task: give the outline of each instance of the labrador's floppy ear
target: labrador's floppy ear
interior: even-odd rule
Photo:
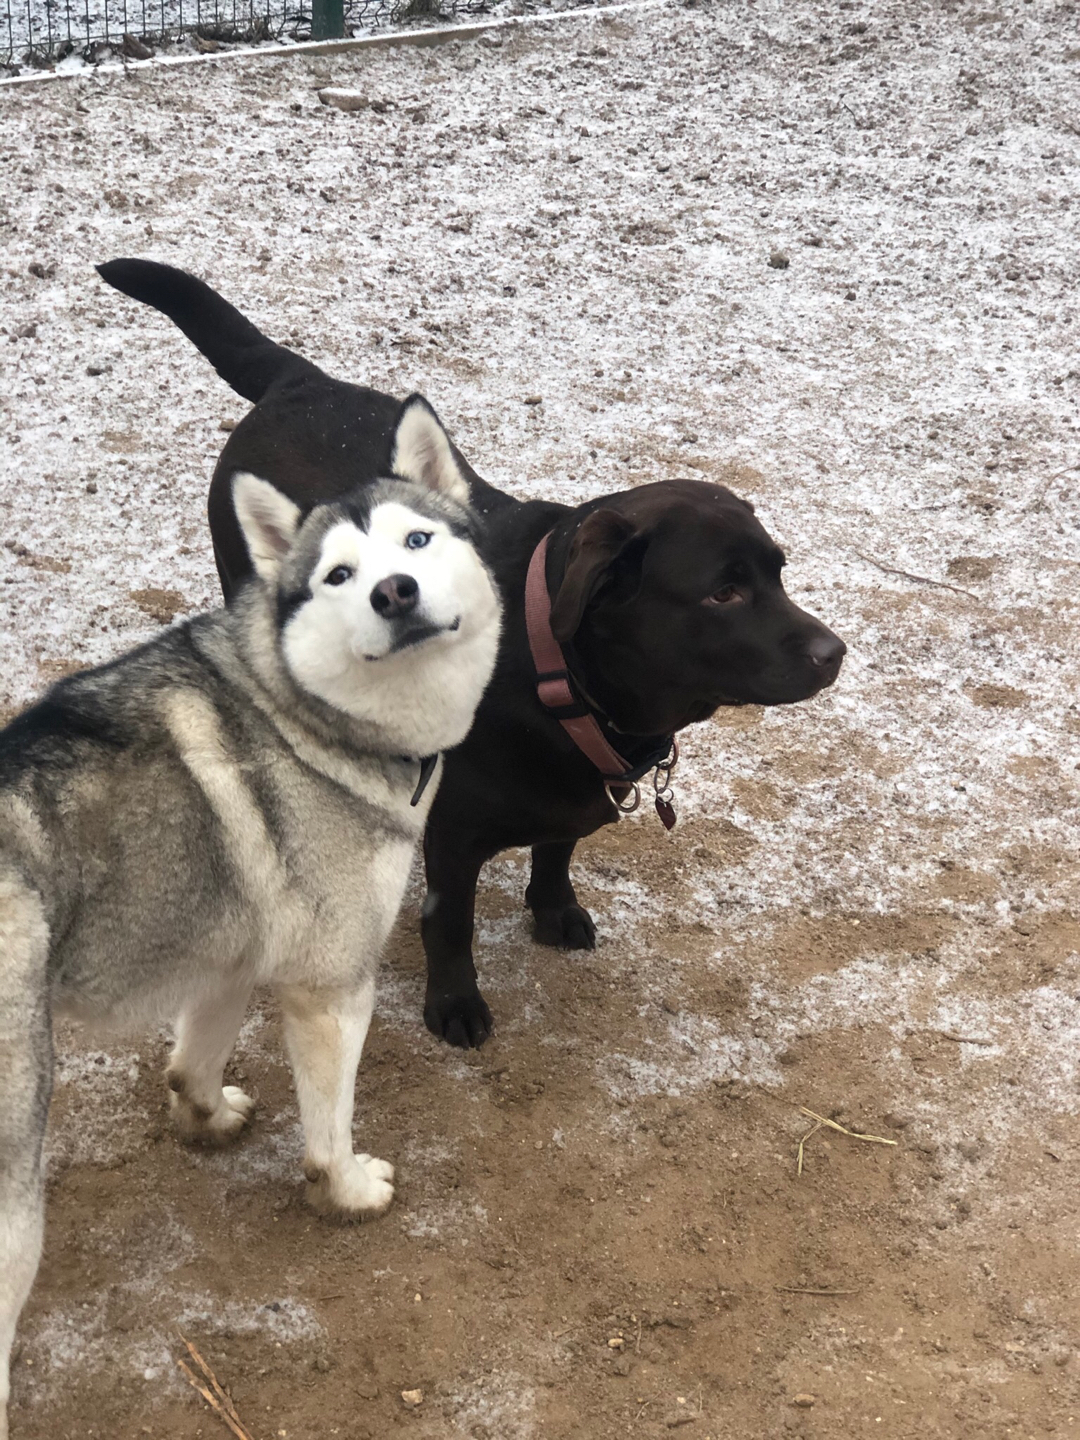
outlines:
[[[613,509],[598,509],[587,516],[574,535],[563,578],[552,605],[550,621],[554,636],[561,644],[569,641],[579,628],[587,605],[608,575],[610,568],[637,532],[633,523]]]
[[[391,470],[394,475],[446,495],[462,504],[468,505],[470,498],[468,483],[456,463],[448,436],[433,408],[422,396],[413,393],[403,404],[396,423],[391,459]]]
[[[269,585],[276,583],[281,564],[291,548],[302,518],[302,513],[296,505],[270,483],[248,472],[237,472],[232,479],[233,504],[256,574]]]

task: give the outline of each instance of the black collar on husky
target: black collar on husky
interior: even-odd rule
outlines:
[[[439,752],[427,756],[419,757],[420,771],[418,783],[410,801],[410,806],[415,807],[420,801],[428,785],[437,765],[439,758]],[[411,762],[414,757],[401,757]]]

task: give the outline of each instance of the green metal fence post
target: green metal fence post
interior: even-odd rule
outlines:
[[[312,18],[311,35],[314,40],[340,38],[344,36],[344,0],[312,0]]]

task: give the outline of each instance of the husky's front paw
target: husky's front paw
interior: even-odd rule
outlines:
[[[193,1101],[185,1091],[182,1077],[170,1074],[168,1081],[171,1090],[170,1105],[173,1123],[178,1135],[187,1142],[223,1146],[235,1139],[252,1119],[256,1102],[239,1088],[234,1086],[223,1087],[218,1105],[212,1110]]]
[[[361,1220],[378,1217],[388,1209],[393,1198],[394,1167],[389,1163],[365,1154],[352,1156],[353,1164],[327,1171],[313,1164],[305,1165],[305,1175],[308,1181],[307,1201],[320,1213],[345,1220]]]

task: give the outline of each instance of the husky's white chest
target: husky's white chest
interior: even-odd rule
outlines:
[[[247,848],[246,891],[260,918],[265,978],[320,984],[336,983],[376,964],[402,902],[429,803],[410,807],[410,790],[388,781],[381,766],[353,768],[347,789],[340,774],[333,782],[304,770],[289,775],[287,788],[280,787],[276,833],[267,829]]]

